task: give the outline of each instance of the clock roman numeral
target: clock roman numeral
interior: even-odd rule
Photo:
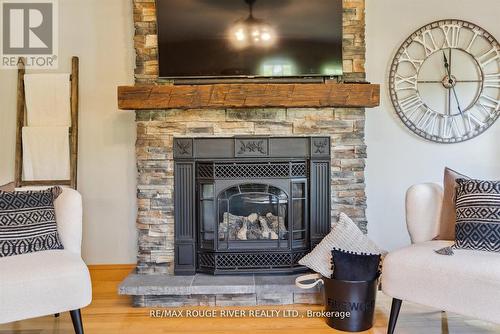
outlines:
[[[427,57],[428,56],[429,56],[435,52],[439,49],[436,44],[434,37],[431,30],[427,30],[422,33],[422,35],[418,36],[415,38],[415,42],[416,42],[422,45],[425,51]]]
[[[415,58],[411,57],[407,49],[405,49],[402,54],[399,60],[399,63],[408,62],[414,66],[415,70],[418,70],[423,63],[425,61],[423,60],[413,59]]]
[[[484,87],[487,88],[500,88],[500,73],[495,73],[497,74],[486,74],[484,77]]]
[[[500,58],[500,55],[495,45],[494,47],[493,45],[492,49],[491,49],[482,55],[478,57],[477,58],[477,59],[481,66],[483,68],[489,64],[490,63]]]
[[[410,120],[413,115],[420,107],[424,105],[424,104],[419,95],[418,94],[414,94],[404,98],[399,101],[400,106],[402,110]]]
[[[479,104],[484,108],[489,109],[496,112],[497,111],[500,109],[500,100],[498,100],[487,95],[483,94],[484,95],[481,95],[479,100],[478,103]]]
[[[414,90],[417,91],[417,75],[412,76],[408,77],[404,77],[396,73],[395,78],[395,87],[396,91],[410,90]]]
[[[445,138],[457,137],[462,135],[457,121],[456,117],[450,116],[445,115],[443,118],[443,121],[441,129],[441,135],[444,139]]]
[[[470,42],[468,46],[465,50],[466,52],[471,53],[472,48],[475,41],[476,41],[477,37],[481,35],[481,32],[479,30],[475,29],[474,31],[474,35],[472,37]]]
[[[460,31],[462,27],[462,26],[455,24],[446,24],[442,26],[441,27],[445,37],[443,48],[458,48],[459,43],[460,39]]]
[[[479,111],[488,118],[490,118],[494,117],[495,106],[488,103],[482,102],[484,101],[479,100],[475,106],[478,111]]]
[[[464,124],[465,128],[469,133],[477,129],[475,128],[480,128],[486,124],[482,121],[471,112],[473,111],[470,111],[466,113],[462,115],[462,116],[464,120]]]
[[[416,125],[417,127],[426,132],[429,134],[434,134],[434,132],[438,119],[438,114],[428,108],[419,120]]]

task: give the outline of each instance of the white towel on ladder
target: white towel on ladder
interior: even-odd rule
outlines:
[[[46,74],[25,74],[24,79],[27,116],[27,126],[47,126],[51,127],[56,126],[71,126],[70,91],[70,74],[59,74],[50,73]]]
[[[70,159],[69,136],[69,127],[23,127],[22,131],[23,151],[23,166],[24,180],[28,181],[45,180],[70,180]]]

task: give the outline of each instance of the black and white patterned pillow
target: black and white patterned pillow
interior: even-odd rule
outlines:
[[[54,204],[55,199],[61,191],[60,187],[55,187],[47,190],[35,191],[0,192],[0,257],[16,255],[46,250],[63,249],[63,246],[57,231]]]
[[[457,179],[456,196],[456,211],[457,215],[456,234],[456,242],[453,249],[470,249],[487,251],[500,252],[500,181],[487,181],[475,180]]]

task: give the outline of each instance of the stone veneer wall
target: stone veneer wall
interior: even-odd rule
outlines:
[[[344,212],[352,217],[362,229],[366,231],[366,204],[364,174],[366,151],[364,135],[365,110],[349,108],[290,109],[278,108],[259,109],[162,110],[136,111],[137,131],[136,151],[138,174],[137,196],[138,200],[138,273],[148,274],[173,272],[174,223],[173,206],[173,137],[178,136],[287,135],[330,135],[332,140],[332,217],[335,222],[338,212]],[[155,0],[134,0],[134,9],[136,62],[135,79],[137,84],[156,84],[158,76],[158,69]],[[364,0],[344,0],[343,39],[343,53],[344,81],[364,80],[365,46],[365,29]]]

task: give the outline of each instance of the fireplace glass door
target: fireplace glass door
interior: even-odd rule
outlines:
[[[218,197],[218,249],[247,249],[263,247],[270,248],[289,248],[289,242],[288,212],[289,200],[287,195],[282,189],[269,184],[250,183],[236,185],[221,192]]]

